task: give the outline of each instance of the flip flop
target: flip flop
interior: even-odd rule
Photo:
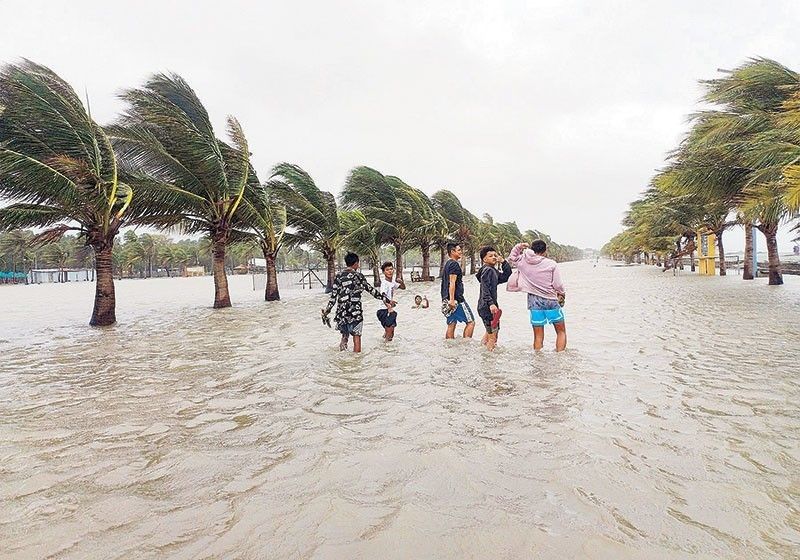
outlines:
[[[491,326],[493,330],[499,326],[500,319],[502,315],[502,309],[498,308],[497,311],[492,313],[492,314]]]
[[[327,315],[321,312],[321,317],[323,325],[327,326],[328,328],[332,328],[331,321],[329,315]]]

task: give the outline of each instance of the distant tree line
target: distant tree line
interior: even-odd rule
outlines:
[[[752,261],[753,253],[752,235],[754,227],[765,236],[769,263],[769,285],[783,284],[777,244],[778,227],[783,223],[796,221],[800,211],[800,75],[774,60],[759,58],[750,60],[732,71],[723,71],[723,77],[701,82],[706,91],[704,101],[709,107],[692,115],[690,130],[679,146],[670,153],[664,168],[655,175],[641,197],[632,203],[623,221],[624,230],[603,246],[603,253],[618,259],[669,261],[695,252],[697,231],[705,231],[716,235],[721,275],[726,274],[723,234],[727,228],[740,223],[745,231],[744,280],[753,279]]]

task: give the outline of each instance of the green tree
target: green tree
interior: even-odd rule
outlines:
[[[382,239],[381,233],[377,230],[374,223],[367,219],[362,210],[340,211],[339,219],[345,235],[343,243],[344,247],[364,257],[373,272],[373,285],[377,287],[381,284],[379,268]]]
[[[276,301],[281,299],[278,286],[276,261],[283,244],[287,226],[287,210],[280,198],[280,191],[282,186],[279,182],[270,181],[263,185],[251,182],[246,191],[240,217],[241,225],[237,226],[241,228],[241,235],[257,244],[266,261],[266,278],[265,301]]]
[[[114,238],[122,225],[133,196],[133,189],[119,180],[116,157],[106,134],[94,121],[72,88],[51,70],[30,61],[3,66],[0,74],[0,195],[13,200],[12,204],[0,210],[0,229],[45,228],[36,238],[45,243],[59,238],[68,231],[76,231],[95,254],[96,284],[94,307],[90,324],[100,326],[116,323],[112,255]]]
[[[274,168],[271,183],[276,190],[276,195],[286,205],[287,219],[287,226],[293,230],[284,236],[284,242],[290,246],[305,245],[320,253],[327,264],[327,279],[326,292],[331,292],[336,273],[336,252],[342,244],[344,238],[335,197],[330,193],[319,189],[309,174],[297,165],[282,163]]]
[[[211,242],[213,259],[212,264],[215,288],[214,308],[223,308],[231,305],[225,266],[226,249],[230,240],[236,213],[243,199],[246,185],[255,173],[250,165],[248,144],[240,125],[234,117],[227,117],[227,132],[231,143],[225,142],[216,137],[208,113],[196,94],[184,79],[175,74],[155,74],[142,87],[125,91],[121,96],[127,103],[127,108],[119,124],[110,128],[110,134],[128,182],[142,195],[134,205],[137,215],[143,216],[143,222],[160,228],[178,227],[186,234],[202,233]]]
[[[417,243],[420,232],[426,228],[433,219],[432,215],[426,217],[425,210],[424,194],[393,176],[386,176],[371,168],[362,165],[351,170],[341,194],[341,200],[344,207],[361,210],[368,221],[372,223],[384,242],[392,245],[395,250],[395,268],[397,278],[403,280],[403,255],[408,248]]]

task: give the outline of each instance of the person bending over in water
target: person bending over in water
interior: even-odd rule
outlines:
[[[425,309],[429,307],[429,302],[427,296],[415,295],[414,302],[411,309],[418,309],[422,308]]]
[[[381,267],[384,275],[381,279],[380,293],[390,300],[394,300],[394,293],[397,288],[401,289],[405,291],[406,287],[402,279],[395,281],[393,277],[394,273],[393,263],[386,261]],[[385,331],[383,337],[387,343],[392,341],[397,322],[397,313],[393,305],[387,304],[385,308],[377,310],[377,316]]]
[[[381,299],[387,306],[395,303],[369,284],[359,269],[359,256],[354,253],[347,253],[345,257],[346,268],[337,275],[333,283],[333,287],[327,307],[321,310],[323,321],[329,323],[328,316],[334,304],[338,304],[334,320],[341,335],[340,350],[347,350],[349,338],[352,334],[354,345],[353,349],[356,353],[361,352],[361,339],[363,323],[363,312],[361,300],[361,291],[366,291],[377,299]]]
[[[477,278],[480,283],[480,290],[477,311],[482,320],[486,330],[482,343],[492,352],[496,346],[500,325],[500,317],[502,313],[497,300],[497,286],[508,281],[512,271],[511,267],[502,257],[498,255],[492,246],[481,247],[479,254],[483,264],[477,273]],[[497,266],[500,262],[502,266],[502,272],[498,271]]]
[[[458,261],[462,255],[461,245],[454,243],[448,243],[446,247],[449,258],[445,264],[442,274],[441,293],[442,301],[442,312],[446,319],[447,324],[446,339],[454,339],[457,323],[461,322],[466,324],[463,333],[464,338],[471,338],[474,330],[475,321],[472,311],[464,298],[463,273]]]
[[[533,349],[538,350],[542,349],[544,337],[544,326],[549,323],[553,324],[556,332],[556,351],[565,351],[567,340],[564,314],[562,309],[565,297],[565,290],[556,261],[547,258],[547,246],[544,240],[537,239],[529,247],[527,243],[519,243],[512,250],[508,259],[519,271],[519,289],[527,294],[527,305],[534,334]]]

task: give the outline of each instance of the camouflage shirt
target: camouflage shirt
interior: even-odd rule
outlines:
[[[379,290],[370,285],[362,273],[349,268],[346,268],[336,276],[325,313],[329,313],[335,303],[338,303],[334,320],[337,325],[358,323],[363,321],[363,312],[361,300],[362,291],[367,291],[374,297],[388,303],[389,299],[382,295]]]

